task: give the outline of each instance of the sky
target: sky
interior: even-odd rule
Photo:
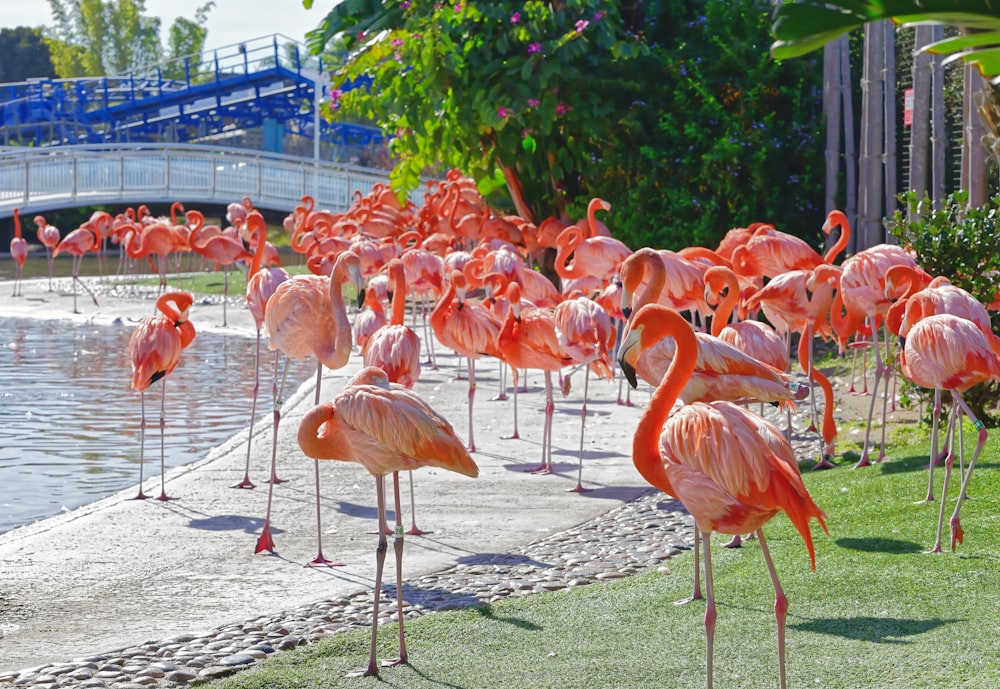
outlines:
[[[336,0],[315,0],[313,8],[308,10],[303,7],[302,0],[215,0],[215,7],[208,12],[206,49],[215,49],[278,33],[303,43],[306,32],[317,27],[330,9],[336,4]],[[18,26],[48,26],[52,19],[49,2],[45,0],[21,0],[17,2],[5,2],[0,17],[0,28],[12,28]],[[160,40],[166,44],[166,31],[179,15],[193,19],[195,10],[207,0],[145,0],[145,15],[161,18],[163,27]]]

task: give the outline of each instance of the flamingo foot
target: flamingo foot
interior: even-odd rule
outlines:
[[[261,534],[258,539],[254,553],[257,554],[266,551],[274,555],[275,549],[275,545],[271,533],[269,523],[266,523]]]
[[[304,566],[311,567],[336,567],[345,566],[344,563],[332,561],[326,558],[320,550],[316,557]]]
[[[134,500],[145,500],[150,498],[152,496],[150,496],[142,491],[141,486],[138,493],[133,499]]]
[[[817,463],[812,467],[812,471],[835,468],[836,465],[832,463],[828,455],[823,455]]]
[[[951,548],[953,552],[956,550],[956,545],[964,543],[964,531],[960,523],[959,518],[953,517],[950,522],[951,532]]]
[[[245,475],[241,482],[230,487],[237,489],[251,489],[255,488],[255,484],[251,481],[248,475]]]
[[[941,546],[940,542],[939,542],[935,544],[935,545],[931,550],[927,551],[924,552],[927,554],[932,554],[939,553],[943,552]]]
[[[742,545],[742,540],[741,536],[737,534],[727,543],[723,544],[723,547],[728,548],[740,548]]]
[[[866,467],[871,465],[868,454],[867,449],[861,456],[860,460],[854,465],[853,469],[854,468]]]
[[[578,482],[578,483],[575,487],[566,489],[566,492],[573,492],[581,494],[587,492],[593,489],[583,487],[582,483]]]
[[[812,433],[816,433],[818,430],[815,424],[814,423],[810,423],[810,425],[806,428],[806,432]]]
[[[282,479],[276,476],[277,475],[273,475],[264,482],[273,484],[277,485],[290,481],[287,479]]]
[[[510,435],[505,436],[501,436],[502,439],[520,439],[520,434],[516,431]]]
[[[393,667],[408,664],[408,660],[404,657],[396,657],[398,658],[387,659],[383,660],[379,663],[381,667]]]
[[[698,595],[693,595],[687,598],[681,599],[673,602],[673,605],[678,606],[685,605],[695,601],[696,600],[704,600],[704,596],[700,594],[696,594]]]
[[[177,497],[167,496],[166,492],[162,492],[156,499],[160,501],[165,502],[178,499]]]
[[[883,448],[879,454],[879,455],[875,461],[875,463],[880,463],[889,458]]]
[[[552,467],[544,464],[536,468],[527,470],[527,473],[538,475],[549,475],[553,473]]]
[[[354,671],[347,673],[346,677],[352,678],[361,677],[378,676],[378,666],[372,661],[366,669]]]
[[[509,398],[508,397],[505,392],[495,397],[491,398],[490,397],[490,401],[505,401]]]
[[[409,535],[420,536],[426,534],[434,533],[431,531],[426,531],[421,529],[414,524],[409,530],[405,531],[405,534]]]

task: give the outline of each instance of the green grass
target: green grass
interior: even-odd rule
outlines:
[[[223,295],[225,287],[225,275],[221,271],[203,271],[176,273],[168,272],[167,277],[169,288],[188,291],[200,295]],[[245,294],[246,284],[245,273],[244,269],[234,269],[229,271],[228,283],[228,292],[230,296],[239,296]],[[129,284],[149,286],[157,286],[160,282],[158,276],[154,274],[122,279],[122,284]],[[283,268],[291,275],[310,274],[305,265],[287,265]]]
[[[783,514],[764,527],[789,603],[787,650],[788,687],[905,687],[909,688],[1000,687],[1000,664],[994,635],[1000,600],[1000,444],[991,439],[978,464],[962,514],[967,540],[953,553],[930,554],[939,503],[925,503],[928,443],[893,448],[888,463],[852,471],[844,459],[838,468],[804,476],[815,501],[828,512],[829,538],[815,528],[817,572],[811,572],[806,549]],[[693,558],[687,553],[667,562],[672,573],[666,576],[653,571],[626,579],[419,618],[406,624],[410,665],[384,669],[379,678],[345,678],[347,672],[365,666],[369,632],[361,628],[272,658],[234,676],[211,684],[214,689],[388,687],[478,688],[613,687],[676,689],[705,686],[703,602],[673,605],[691,592]],[[713,559],[718,607],[714,678],[718,687],[772,688],[778,685],[773,594],[757,542],[751,541],[735,552],[719,548],[716,536]],[[380,629],[380,658],[395,655],[395,626]],[[953,484],[946,511],[945,546],[947,551],[947,523],[958,487]]]

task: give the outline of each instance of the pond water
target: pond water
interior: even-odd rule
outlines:
[[[107,326],[51,320],[0,318],[0,533],[98,500],[138,483],[140,395],[130,388],[131,372],[128,343],[134,325]],[[254,340],[244,336],[199,333],[166,383],[166,464],[169,469],[203,459],[210,450],[248,426],[254,375]],[[159,458],[158,420],[161,391],[159,382],[146,393],[147,418],[145,484],[147,493],[158,494]],[[258,417],[269,412],[271,357],[262,343],[262,375]],[[315,362],[291,362],[286,392],[315,374]]]

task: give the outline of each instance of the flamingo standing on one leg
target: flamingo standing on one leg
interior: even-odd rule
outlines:
[[[15,208],[13,212],[15,236],[11,239],[10,246],[10,250],[11,256],[15,263],[15,275],[14,288],[12,297],[23,296],[21,290],[21,272],[27,256],[28,250],[28,245],[26,240],[22,237],[20,219],[19,209]]]
[[[609,314],[594,301],[576,293],[572,294],[555,308],[554,317],[559,342],[564,351],[571,356],[576,364],[584,367],[585,384],[580,414],[581,418],[580,447],[578,469],[578,483],[571,491],[581,493],[586,490],[582,484],[582,470],[590,369],[594,368],[604,379],[613,380],[614,376],[611,360],[611,353],[616,336]],[[563,383],[569,386],[569,374]]]
[[[73,256],[72,271],[74,307],[74,313],[80,313],[77,306],[77,285],[81,285],[90,294],[95,306],[99,305],[97,299],[87,286],[79,280],[79,270],[82,258],[88,251],[99,251],[101,247],[101,240],[99,231],[85,224],[67,234],[59,243],[52,253],[54,259],[64,252]]]
[[[476,451],[474,436],[473,407],[476,388],[475,375],[475,361],[485,355],[499,357],[496,341],[500,331],[500,321],[482,304],[465,298],[468,283],[460,270],[452,270],[445,294],[438,301],[429,319],[433,332],[442,345],[451,349],[458,355],[467,358],[469,387],[468,394],[469,420],[468,431],[468,449],[472,452]]]
[[[315,401],[319,403],[323,366],[335,371],[348,363],[352,345],[352,333],[343,296],[343,282],[350,278],[358,289],[359,303],[363,298],[363,282],[358,255],[345,250],[335,258],[329,277],[317,275],[299,275],[283,282],[267,302],[265,321],[269,335],[269,348],[279,350],[289,357],[302,360],[313,356],[317,361]],[[308,564],[318,566],[335,564],[323,556],[321,538],[322,528],[320,508],[319,468],[317,462],[315,468],[317,512],[317,530],[318,556]],[[265,521],[255,552],[275,551],[270,531],[270,515],[273,492],[273,483],[269,485],[268,503]],[[275,408],[275,434],[280,420],[280,411]]]
[[[756,531],[775,592],[775,613],[778,629],[779,685],[786,688],[785,657],[785,621],[788,602],[779,582],[761,527],[783,510],[803,538],[815,570],[815,558],[809,522],[815,517],[825,531],[825,513],[813,502],[803,482],[792,447],[779,430],[763,418],[740,406],[725,402],[686,404],[672,414],[671,410],[695,367],[698,349],[693,329],[679,314],[655,303],[637,312],[621,348],[623,354],[634,348],[645,348],[666,337],[675,338],[677,354],[639,422],[633,440],[633,461],[640,474],[652,485],[680,500],[694,517],[698,529],[703,535],[707,605],[705,617],[707,674],[707,687],[712,688],[714,631],[717,614],[712,576],[710,539],[713,532],[736,534]]]
[[[33,219],[36,226],[36,235],[38,239],[46,248],[49,281],[48,286],[48,291],[53,292],[52,281],[54,274],[54,268],[53,251],[58,246],[60,239],[60,231],[55,225],[48,224],[44,216],[38,215]]]
[[[266,224],[260,212],[252,211],[244,218],[249,237],[256,242],[254,255],[248,271],[246,290],[247,305],[256,326],[255,375],[248,435],[247,454],[244,478],[234,488],[255,488],[249,476],[252,438],[260,380],[260,354],[261,332],[264,325],[267,302],[277,289],[278,285],[289,279],[289,274],[280,267],[261,268],[266,245]],[[278,389],[278,359],[280,352],[276,349],[274,361],[273,401],[276,410],[279,405],[280,393]],[[282,482],[275,474],[277,435],[275,431],[273,441],[270,483]]]
[[[155,307],[163,314],[143,319],[132,332],[129,345],[132,364],[132,388],[140,392],[141,399],[139,492],[135,499],[145,499],[149,497],[142,491],[143,473],[144,438],[146,425],[144,399],[145,391],[156,381],[164,379],[161,389],[161,406],[159,422],[161,445],[161,493],[158,499],[164,501],[171,499],[165,493],[164,479],[165,379],[178,365],[181,351],[192,343],[195,337],[195,328],[188,318],[188,311],[193,302],[193,296],[186,292],[167,292],[160,296]]]
[[[950,314],[939,314],[926,317],[916,323],[907,335],[901,358],[902,373],[917,386],[938,390],[947,389],[952,393],[954,402],[947,436],[953,439],[955,424],[962,423],[956,410],[961,409],[978,431],[977,446],[962,479],[961,489],[950,522],[952,551],[965,538],[959,517],[964,496],[977,459],[987,439],[986,429],[965,402],[961,393],[978,383],[1000,378],[1000,359],[991,348],[988,340],[973,322]],[[943,520],[949,480],[955,457],[953,442],[947,453],[935,544],[931,552],[941,552]],[[931,468],[936,459],[932,455]]]
[[[478,467],[446,419],[414,392],[396,384],[390,384],[384,371],[374,367],[365,367],[328,403],[316,406],[303,417],[298,430],[298,442],[304,454],[317,460],[326,459],[355,462],[364,466],[375,477],[379,521],[370,652],[367,668],[354,674],[368,676],[379,674],[375,657],[383,567],[387,546],[387,523],[384,493],[385,474],[427,466],[442,468],[472,477],[478,476]],[[382,665],[407,664],[404,634],[402,575],[403,534],[400,522],[400,502],[398,488],[395,492],[396,529],[395,536],[397,610],[399,614],[399,656]]]
[[[390,382],[399,384],[406,388],[412,388],[420,375],[421,369],[420,363],[421,343],[416,333],[404,323],[405,317],[406,284],[405,269],[401,260],[395,257],[387,265],[390,282],[391,313],[388,323],[373,334],[362,350],[363,359],[365,366],[374,366],[383,370],[387,375]],[[407,533],[411,535],[420,535],[427,533],[418,527],[415,520],[415,499],[412,472],[409,472],[411,505],[411,526]],[[398,474],[394,472],[393,477],[394,487],[398,491]]]

